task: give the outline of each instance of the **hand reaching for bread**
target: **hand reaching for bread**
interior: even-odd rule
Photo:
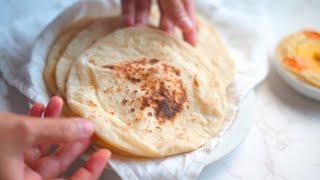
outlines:
[[[169,33],[173,33],[174,29],[174,25],[180,28],[183,33],[184,40],[194,46],[197,42],[197,30],[195,22],[195,13],[193,4],[192,0],[158,0],[158,4],[160,9],[161,15],[160,23],[159,28]],[[151,7],[151,0],[122,0],[122,11],[124,23],[126,26],[143,25],[147,23]]]
[[[31,109],[28,116],[24,116],[7,113],[0,113],[0,141],[1,145],[0,150],[0,179],[48,179],[57,178],[71,165],[73,161],[85,151],[91,143],[91,136],[94,130],[90,122],[76,118],[59,118],[63,103],[61,98],[57,97],[52,97],[46,108],[41,103],[36,103]],[[98,179],[104,168],[110,156],[110,151],[102,149],[91,155],[85,165],[75,172],[69,179]],[[45,117],[41,119],[42,115]]]

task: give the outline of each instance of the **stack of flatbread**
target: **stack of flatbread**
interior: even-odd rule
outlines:
[[[210,24],[200,17],[197,18],[199,40],[196,48],[184,42],[179,31],[173,37],[155,28],[159,21],[159,11],[152,11],[149,25],[144,27],[134,27],[124,28],[121,24],[121,17],[104,17],[97,19],[88,18],[72,24],[59,35],[48,54],[44,74],[44,78],[48,89],[51,95],[61,95],[66,101],[63,111],[64,116],[81,116],[93,122],[98,145],[110,149],[115,153],[128,156],[143,157],[162,157],[192,151],[202,146],[217,134],[224,122],[227,103],[226,94],[226,89],[233,80],[235,72],[235,68],[226,48],[219,35]]]

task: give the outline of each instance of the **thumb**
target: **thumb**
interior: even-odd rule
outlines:
[[[64,118],[57,120],[50,120],[50,118],[46,118],[44,119],[31,119],[30,121],[26,121],[30,123],[31,139],[30,142],[32,144],[37,144],[46,142],[47,143],[66,143],[88,138],[92,135],[94,131],[94,127],[89,121],[77,118]]]

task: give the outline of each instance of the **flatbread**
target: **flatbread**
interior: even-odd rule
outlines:
[[[59,34],[57,39],[51,47],[47,57],[46,63],[43,74],[44,80],[50,94],[51,95],[59,95],[59,92],[57,90],[56,80],[55,76],[56,66],[58,61],[62,55],[65,49],[73,38],[83,29],[93,22],[91,18],[85,18],[73,23],[63,31]],[[66,117],[68,117],[77,116],[70,109],[67,104],[68,103],[64,103],[62,111],[62,115]]]
[[[91,23],[91,20],[88,18],[86,18],[74,23],[68,27],[62,32],[60,34],[57,39],[51,47],[47,57],[46,63],[43,74],[44,80],[47,87],[51,95],[56,95],[57,93],[56,79],[55,76],[56,65],[59,59],[63,53],[65,49],[74,36]]]
[[[212,24],[205,17],[198,15],[196,18],[196,22],[198,33],[198,43],[194,48],[203,56],[211,62],[211,67],[214,68],[220,78],[224,84],[225,87],[227,87],[231,84],[235,77],[236,69],[233,58],[231,57],[228,49],[221,37],[219,33]],[[150,21],[152,25],[158,26],[160,18],[160,13],[157,6],[152,6],[151,16],[149,21]],[[183,39],[182,33],[179,28],[175,28],[175,36],[178,38]]]
[[[62,97],[65,97],[65,84],[70,67],[74,60],[84,51],[98,40],[113,31],[119,28],[121,22],[119,17],[109,17],[107,18],[97,19],[89,26],[78,34],[68,45],[66,49],[56,65],[56,73],[55,71],[56,82],[59,92]]]
[[[213,68],[217,71],[218,76],[221,80],[226,88],[233,82],[235,76],[236,70],[234,62],[227,47],[223,41],[220,34],[216,31],[214,27],[211,23],[207,22],[205,18],[198,16],[197,20],[198,32],[198,44],[195,48],[201,55],[208,58],[211,63]]]
[[[221,78],[224,84],[226,88],[233,81],[235,74],[235,67],[234,62],[229,53],[220,35],[209,22],[208,23],[205,19],[199,16],[197,18],[198,33],[198,37],[199,41],[195,49],[202,55],[211,62],[211,68],[213,68],[217,71],[219,78]],[[107,34],[121,27],[120,17],[113,17],[115,18],[110,18],[99,20],[93,24],[85,30],[79,34],[74,39],[69,45],[63,56],[61,57],[57,66],[56,75],[57,83],[61,96],[65,97],[65,85],[68,73],[71,65],[74,60],[86,49],[96,41]],[[159,24],[160,16],[159,9],[158,11],[157,6],[153,6],[152,9],[151,15],[149,19],[149,24],[156,26]],[[181,31],[178,29],[176,29],[176,36],[182,39]]]
[[[137,27],[121,29],[114,32],[100,40],[82,54],[72,66],[67,83],[67,98],[70,108],[77,114],[92,121],[95,125],[96,135],[104,142],[124,152],[138,156],[147,157],[162,157],[195,150],[200,147],[217,134],[223,123],[226,104],[226,97],[224,85],[218,77],[216,72],[209,67],[209,60],[205,60],[195,49],[183,41],[168,35],[154,28]]]

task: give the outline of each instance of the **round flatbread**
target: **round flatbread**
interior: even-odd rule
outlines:
[[[199,41],[195,49],[202,55],[211,62],[211,67],[214,68],[220,78],[221,78],[226,88],[231,83],[235,75],[235,67],[234,62],[230,56],[229,52],[221,38],[219,34],[210,23],[209,23],[202,17],[198,16],[197,19],[198,33],[198,37]],[[120,21],[120,17],[114,17],[112,18],[100,19],[85,30],[77,35],[72,41],[67,48],[67,49],[59,61],[56,72],[57,85],[61,96],[65,97],[65,85],[68,73],[71,65],[76,58],[85,50],[91,45],[102,37],[111,32],[119,28],[121,23]],[[157,6],[152,6],[151,15],[149,19],[149,24],[156,26],[159,24],[160,14]],[[176,28],[176,36],[182,39],[182,33]]]
[[[57,39],[53,44],[48,53],[46,63],[43,74],[44,80],[50,94],[53,95],[58,95],[59,93],[57,89],[56,80],[55,76],[56,66],[65,49],[73,38],[83,29],[89,25],[91,22],[92,24],[92,19],[88,18],[85,18],[73,23],[62,32],[59,34]],[[76,116],[70,109],[67,104],[68,103],[64,103],[62,111],[62,115],[66,117],[69,117]]]
[[[204,59],[208,59],[211,63],[212,68],[214,68],[220,78],[226,87],[230,85],[234,79],[236,70],[233,58],[230,55],[230,53],[227,47],[223,41],[220,34],[216,30],[214,26],[205,18],[201,16],[197,16],[196,21],[198,33],[198,40],[197,44],[194,48],[199,52],[199,54],[205,57]],[[157,6],[152,6],[150,22],[151,24],[156,26],[159,24],[160,16],[160,12]],[[182,32],[179,28],[175,28],[175,36],[183,40]]]
[[[78,56],[92,45],[98,40],[113,31],[119,28],[121,22],[119,17],[107,17],[109,18],[96,19],[92,24],[82,31],[69,43],[61,57],[58,62],[56,66],[55,76],[56,78],[56,82],[59,92],[62,97],[65,97],[65,84],[70,67],[73,62]]]
[[[168,35],[154,28],[137,27],[118,30],[100,40],[81,55],[78,60],[72,66],[67,83],[67,98],[70,108],[79,115],[92,121],[95,125],[95,131],[100,140],[122,151],[136,156],[151,157],[161,157],[191,151],[200,147],[217,134],[223,123],[226,100],[225,88],[221,80],[217,77],[217,73],[209,67],[210,62],[202,56],[193,48],[183,41]]]
[[[230,55],[229,50],[228,50],[219,33],[215,29],[212,24],[208,22],[203,18],[199,17],[197,18],[198,34],[198,43],[196,47],[195,47],[199,54],[208,58],[211,63],[213,68],[217,71],[218,76],[221,80],[226,88],[231,84],[234,79],[236,71],[235,65],[233,60]]]
[[[68,73],[71,65],[80,54],[102,37],[115,30],[121,27],[121,21],[120,17],[109,17],[107,18],[95,19],[93,23],[84,29],[79,33],[80,29],[78,28],[73,32],[65,31],[57,41],[54,46],[50,52],[48,60],[49,63],[46,65],[45,76],[48,80],[46,84],[52,94],[58,94],[64,98],[65,96],[65,85]],[[63,114],[66,116],[76,116],[70,109],[66,103],[63,108]],[[71,26],[78,27],[77,23],[76,25]]]
[[[56,79],[55,76],[56,65],[59,59],[63,53],[65,49],[74,36],[91,23],[91,19],[83,19],[74,23],[68,27],[62,32],[59,35],[57,39],[53,44],[48,54],[43,74],[45,83],[51,95],[56,95],[57,93]]]
[[[280,60],[283,66],[287,69],[297,77],[305,82],[320,88],[320,33],[315,31],[309,30],[303,30],[305,31],[300,31],[289,36],[282,40],[277,49],[278,55],[278,60]]]

